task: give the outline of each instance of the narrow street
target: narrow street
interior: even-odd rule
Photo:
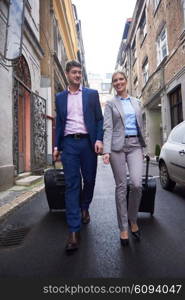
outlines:
[[[114,182],[110,166],[103,165],[101,157],[99,161],[97,178],[94,199],[90,210],[91,216],[91,222],[88,226],[83,225],[81,233],[81,242],[80,249],[72,255],[66,255],[64,248],[67,236],[67,228],[64,213],[53,213],[49,212],[47,203],[44,192],[18,209],[0,224],[0,235],[7,230],[23,228],[28,228],[28,232],[20,245],[16,246],[1,246],[0,259],[1,268],[0,273],[0,278],[26,278],[30,277],[37,278],[49,278],[53,277],[68,278],[123,278],[127,279],[152,278],[184,278],[185,274],[185,245],[183,237],[185,232],[184,213],[185,210],[184,187],[177,186],[173,193],[162,190],[158,178],[157,181],[157,187],[155,211],[153,217],[146,213],[139,213],[139,223],[142,233],[142,238],[140,242],[135,242],[130,235],[130,245],[124,248],[120,245],[114,198]],[[158,177],[158,170],[157,166],[151,164],[149,173]]]
[[[142,295],[181,296],[185,293],[185,120],[185,0],[132,0],[128,1],[84,0],[0,0],[0,104],[0,261],[1,299],[42,299],[46,297],[84,295],[126,296]],[[98,167],[93,198],[89,211],[90,217],[90,224],[82,224],[80,234],[80,245],[78,250],[79,235],[74,232],[70,236],[66,220],[65,211],[50,211],[46,195],[45,185],[52,190],[51,199],[55,200],[53,190],[57,190],[60,205],[60,192],[56,189],[65,182],[69,192],[67,200],[69,214],[71,218],[70,231],[79,230],[78,206],[75,207],[75,190],[79,181],[76,171],[80,164],[84,178],[89,183],[84,191],[84,201],[82,211],[82,223],[89,221],[86,210],[91,199],[94,180],[96,157],[91,149],[103,154],[105,163],[116,150],[114,174],[121,173],[124,147],[130,151],[130,166],[135,174],[135,187],[142,167],[139,152],[140,146],[150,157],[149,175],[156,179],[156,189],[154,213],[139,212],[138,217],[139,232],[131,232],[129,227],[129,244],[127,238],[127,232],[121,232],[121,241],[118,225],[115,198],[115,183],[111,167],[103,163],[102,156],[98,156]],[[60,167],[59,155],[66,173],[58,179],[51,171],[47,184],[45,173],[52,167]],[[134,206],[131,202],[129,218],[135,223]],[[147,198],[146,212],[152,197],[147,192],[142,196]],[[124,221],[122,210],[118,208],[118,218]],[[117,203],[121,207],[122,197],[120,192]],[[146,171],[146,161],[143,165],[143,176]],[[170,192],[162,188],[175,189]],[[54,166],[53,162],[58,160],[58,164]],[[141,201],[140,209],[145,206]],[[160,165],[161,184],[159,176]]]

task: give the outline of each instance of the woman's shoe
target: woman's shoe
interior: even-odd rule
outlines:
[[[131,222],[129,222],[131,229],[130,227],[131,231],[131,232],[134,238],[139,241],[141,237],[141,233],[138,227],[137,223],[131,224]],[[135,231],[132,231],[133,230]]]
[[[127,238],[128,239],[124,239],[120,238],[121,245],[123,246],[127,246],[129,243],[129,239]]]
[[[141,235],[140,230],[138,230],[134,232],[131,231],[134,238],[139,241],[141,237]]]

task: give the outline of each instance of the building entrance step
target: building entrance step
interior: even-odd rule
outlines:
[[[17,175],[16,180],[17,180],[27,177],[31,175],[31,172],[23,172],[25,173],[21,173]]]
[[[15,181],[15,184],[21,186],[29,186],[38,182],[42,179],[42,176],[38,176],[32,175],[33,176],[28,176],[24,178],[18,179]]]

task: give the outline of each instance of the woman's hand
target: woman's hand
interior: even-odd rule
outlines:
[[[110,162],[110,154],[109,153],[105,153],[104,155],[103,153],[103,160],[104,164],[109,164]]]

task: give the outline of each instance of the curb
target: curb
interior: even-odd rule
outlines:
[[[1,220],[5,217],[6,217],[14,210],[21,207],[23,204],[30,200],[37,194],[43,191],[45,187],[45,186],[43,183],[42,185],[35,187],[30,191],[28,191],[20,195],[13,200],[9,203],[6,204],[0,208],[0,220]]]
[[[156,161],[152,161],[151,159],[150,163],[154,165],[158,166],[158,162]]]

